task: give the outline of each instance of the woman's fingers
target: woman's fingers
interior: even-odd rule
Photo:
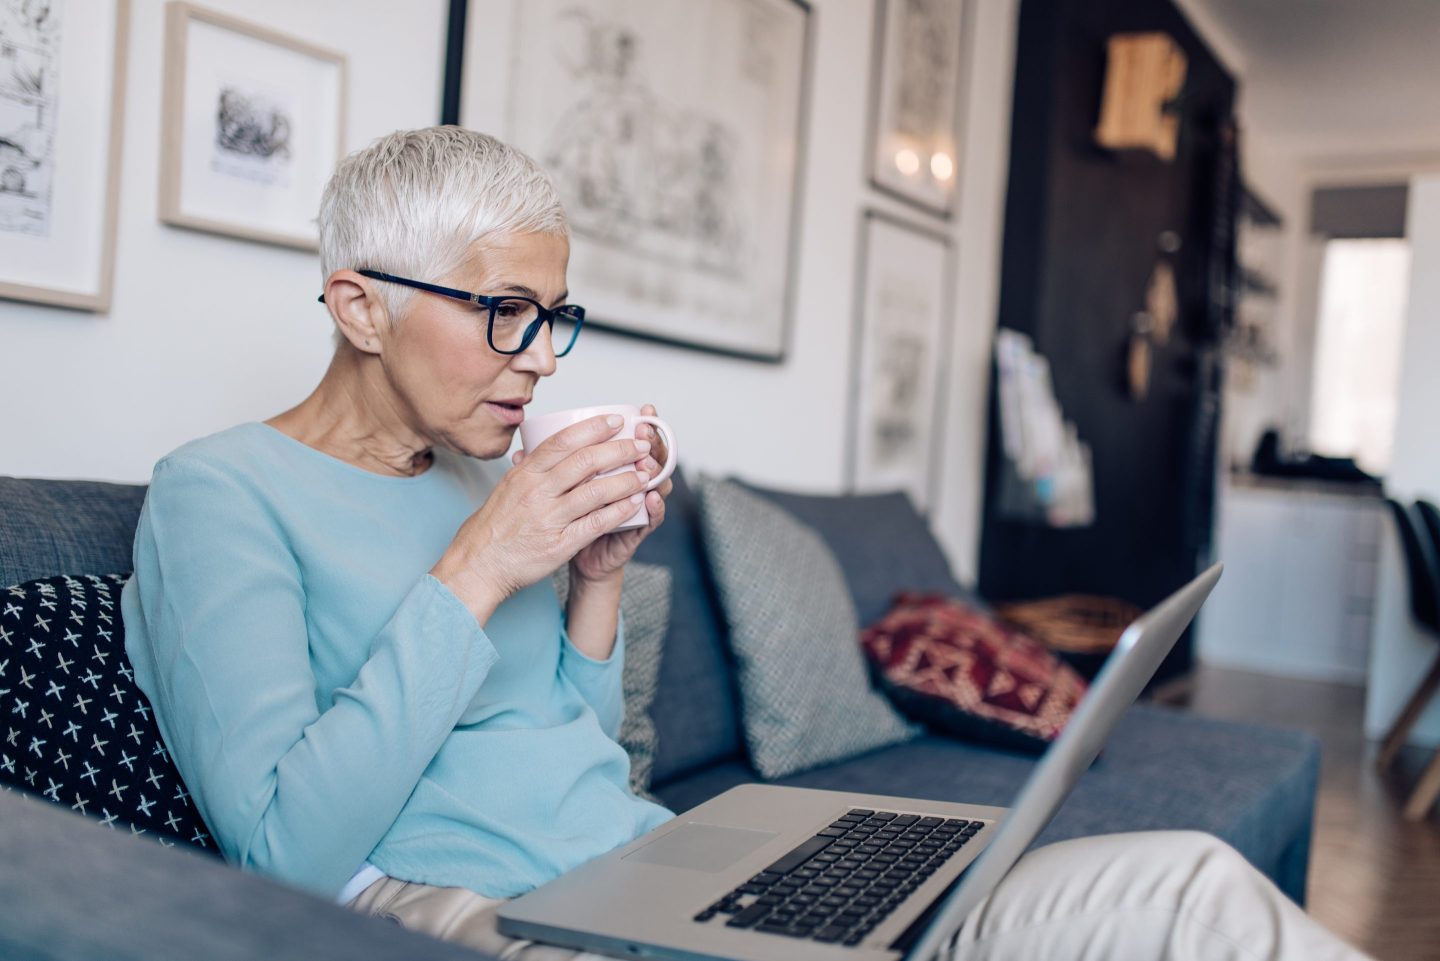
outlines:
[[[547,487],[557,495],[568,492],[596,475],[637,463],[649,453],[650,443],[642,440],[619,439],[581,448],[547,470]]]
[[[628,497],[595,510],[576,519],[568,528],[582,548],[602,536],[609,533],[632,516],[643,501],[643,494],[637,492]]]
[[[560,499],[563,516],[570,518],[577,518],[610,504],[628,500],[634,495],[644,493],[643,488],[650,476],[641,472],[623,471],[614,475],[597,477],[579,485]],[[631,505],[631,514],[638,505],[638,501]]]
[[[527,452],[527,461],[531,470],[546,471],[578,452],[606,441],[613,437],[623,426],[623,419],[617,415],[597,415],[563,429],[539,444],[533,451]]]

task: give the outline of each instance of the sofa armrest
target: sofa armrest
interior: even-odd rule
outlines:
[[[95,959],[166,961],[265,959],[276,961],[352,961],[403,958],[419,961],[475,961],[489,956],[410,932],[233,868],[203,855],[104,829],[95,822],[19,792],[0,792],[0,933],[0,956],[58,961],[91,961]]]

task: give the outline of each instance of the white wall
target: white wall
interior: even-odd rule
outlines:
[[[1435,411],[1440,410],[1440,380],[1434,373],[1440,365],[1440,174],[1412,179],[1407,224],[1412,250],[1412,267],[1392,467],[1386,483],[1391,496],[1407,501],[1419,496],[1440,501],[1440,444],[1437,440]],[[1383,734],[1428,668],[1440,647],[1416,628],[1410,614],[1407,575],[1393,525],[1387,523],[1381,552],[1375,628],[1372,639],[1365,731],[1374,738]],[[1426,744],[1440,744],[1440,701],[1434,701],[1420,721],[1411,740]]]
[[[328,318],[314,299],[320,284],[315,256],[164,227],[156,221],[162,22],[162,0],[137,0],[134,4],[115,303],[105,318],[0,301],[0,406],[8,411],[0,473],[144,480],[157,457],[186,440],[246,420],[262,419],[298,401],[320,377],[329,355]],[[686,469],[736,473],[759,482],[820,491],[838,491],[843,481],[856,251],[860,213],[869,204],[924,223],[927,218],[868,189],[865,168],[874,10],[872,0],[813,0],[814,37],[794,326],[786,363],[762,364],[592,332],[537,396],[540,411],[608,400],[654,401],[682,435]],[[935,525],[959,573],[972,578],[978,542],[989,347],[995,321],[1018,0],[971,0],[968,105],[959,212],[948,228],[955,241],[958,276],[948,406],[940,446],[943,478]],[[211,5],[347,53],[352,61],[348,142],[356,147],[391,129],[432,124],[438,116],[445,0],[404,4],[207,0]],[[473,0],[470,35],[486,41],[467,55],[466,120],[503,137],[509,67],[494,38],[508,36],[512,0]]]
[[[312,254],[176,229],[157,222],[164,5],[162,0],[132,0],[114,299],[107,316],[0,300],[0,408],[6,415],[0,435],[0,474],[145,480],[158,457],[187,440],[239,422],[265,418],[300,400],[318,380],[330,355],[329,317],[315,299],[321,287],[317,258]],[[355,148],[390,130],[433,123],[438,117],[447,0],[411,0],[401,8],[384,0],[204,0],[206,5],[342,52],[349,56],[348,143]]]

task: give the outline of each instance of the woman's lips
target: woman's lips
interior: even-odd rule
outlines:
[[[523,406],[505,404],[494,402],[486,402],[484,406],[498,419],[504,424],[511,427],[519,426],[524,421],[524,410]]]

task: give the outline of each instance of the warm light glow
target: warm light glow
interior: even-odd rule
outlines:
[[[920,169],[920,159],[917,153],[909,148],[903,148],[896,153],[895,164],[901,173],[907,175],[914,175]]]
[[[948,180],[954,175],[954,162],[948,154],[943,152],[938,152],[932,155],[930,163],[931,171],[935,178],[943,181]]]

